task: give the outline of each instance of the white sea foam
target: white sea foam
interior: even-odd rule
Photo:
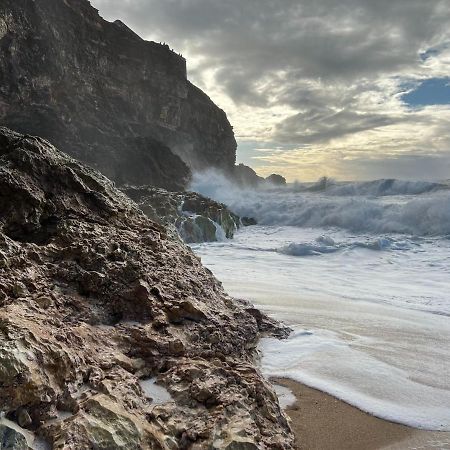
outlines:
[[[414,370],[399,363],[385,362],[382,354],[372,354],[372,347],[376,344],[380,346],[386,343],[380,335],[378,342],[364,342],[364,337],[358,336],[360,342],[346,341],[337,333],[323,330],[307,334],[298,329],[288,340],[263,339],[260,347],[263,353],[262,370],[268,376],[281,376],[290,378],[329,393],[359,408],[379,417],[398,422],[414,427],[433,430],[450,431],[450,394],[448,382],[444,389],[434,385],[433,380],[426,379],[420,371]],[[442,368],[438,365],[427,369],[437,371],[449,368],[448,363],[442,362]]]
[[[438,189],[438,184],[434,183],[393,181],[389,183],[390,191],[386,186],[386,180],[377,182],[341,185],[321,192],[308,192],[305,187],[299,189],[298,185],[289,188],[267,189],[241,189],[220,174],[213,172],[194,174],[191,189],[226,204],[235,212],[241,216],[254,217],[261,225],[279,225],[303,227],[340,228],[356,232],[387,233],[397,233],[423,236],[430,235],[450,235],[450,194],[447,189]],[[367,191],[374,195],[381,190],[380,186],[385,186],[384,195],[379,198],[372,198],[368,195],[364,196],[363,192]],[[419,192],[423,195],[405,195],[405,193]],[[345,191],[346,195],[336,194]],[[389,198],[385,192],[390,192]]]
[[[298,184],[285,187],[241,190],[222,177],[209,173],[194,177],[193,188],[229,205],[238,215],[255,217],[260,225],[240,229],[233,240],[211,244],[201,244],[193,247],[231,295],[251,300],[274,317],[293,325],[295,332],[287,341],[262,340],[262,369],[269,376],[289,377],[334,395],[374,415],[416,427],[437,430],[450,430],[450,297],[450,193],[447,186],[433,183],[386,180],[364,183],[336,183],[328,179],[315,184]]]
[[[314,241],[316,242],[304,243],[290,243],[275,250],[277,252],[292,256],[312,256],[333,253],[342,250],[350,250],[359,248],[377,251],[389,250],[393,251],[397,250],[404,251],[409,250],[415,247],[420,247],[420,244],[405,239],[397,240],[390,237],[382,237],[367,239],[365,241],[349,239],[347,242],[336,243],[332,238],[325,236],[321,236]]]
[[[297,332],[287,341],[263,341],[263,368],[267,375],[289,377],[330,393],[375,415],[414,426],[433,429],[449,429],[450,405],[450,327],[450,240],[436,236],[432,237],[391,234],[351,233],[346,230],[259,225],[240,229],[233,240],[219,243],[194,245],[194,250],[221,281],[230,295],[251,300],[274,317],[293,325]]]
[[[145,394],[151,399],[153,404],[159,405],[160,404],[164,404],[173,401],[173,399],[167,389],[160,385],[156,384],[157,378],[151,378],[149,379],[141,380],[140,385]]]
[[[287,387],[276,384],[274,384],[273,387],[278,398],[279,402],[280,405],[282,409],[285,409],[290,406],[295,404],[297,400],[293,392],[288,388]]]

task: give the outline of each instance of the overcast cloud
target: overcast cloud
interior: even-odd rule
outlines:
[[[416,110],[403,103],[401,94],[418,86],[421,79],[450,77],[450,5],[448,0],[129,0],[95,0],[91,2],[107,20],[121,19],[142,36],[157,41],[164,41],[187,58],[190,79],[205,91],[227,112],[236,132],[240,147],[237,158],[253,165],[262,175],[278,171],[292,179],[314,179],[324,174],[342,179],[363,179],[389,177],[431,179],[450,179],[450,107],[431,105]]]

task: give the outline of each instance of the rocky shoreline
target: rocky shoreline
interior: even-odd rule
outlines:
[[[179,235],[186,243],[212,242],[222,239],[229,239],[233,238],[235,231],[241,227],[242,223],[241,218],[232,212],[225,205],[194,192],[170,192],[163,189],[151,186],[125,186],[120,189],[139,205],[140,209],[151,219],[168,228],[175,235]]]
[[[271,386],[262,376],[255,363],[255,348],[262,333],[286,337],[287,330],[247,304],[230,298],[189,248],[148,217],[104,176],[61,153],[42,138],[21,135],[0,127],[0,412],[0,436],[9,449],[41,448],[68,449],[292,449],[294,440],[288,421]],[[170,396],[169,402],[152,399],[143,382],[163,386]]]

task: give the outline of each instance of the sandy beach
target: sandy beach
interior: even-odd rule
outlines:
[[[386,421],[370,415],[334,397],[291,380],[276,378],[274,382],[290,389],[297,399],[296,403],[287,407],[286,411],[291,420],[291,425],[296,436],[298,450],[407,450],[450,449],[450,432],[436,432],[419,430]]]

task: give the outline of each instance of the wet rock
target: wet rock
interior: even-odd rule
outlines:
[[[26,438],[23,434],[15,429],[8,426],[0,423],[0,442],[2,450],[27,450],[29,449]]]
[[[147,216],[170,228],[180,236],[186,243],[211,242],[226,238],[231,239],[241,224],[240,218],[229,210],[225,205],[193,192],[169,192],[162,189],[146,186],[135,187],[126,186],[121,189],[135,201],[136,201]]]
[[[241,222],[243,226],[250,226],[257,225],[257,221],[253,218],[246,217],[242,217]]]

